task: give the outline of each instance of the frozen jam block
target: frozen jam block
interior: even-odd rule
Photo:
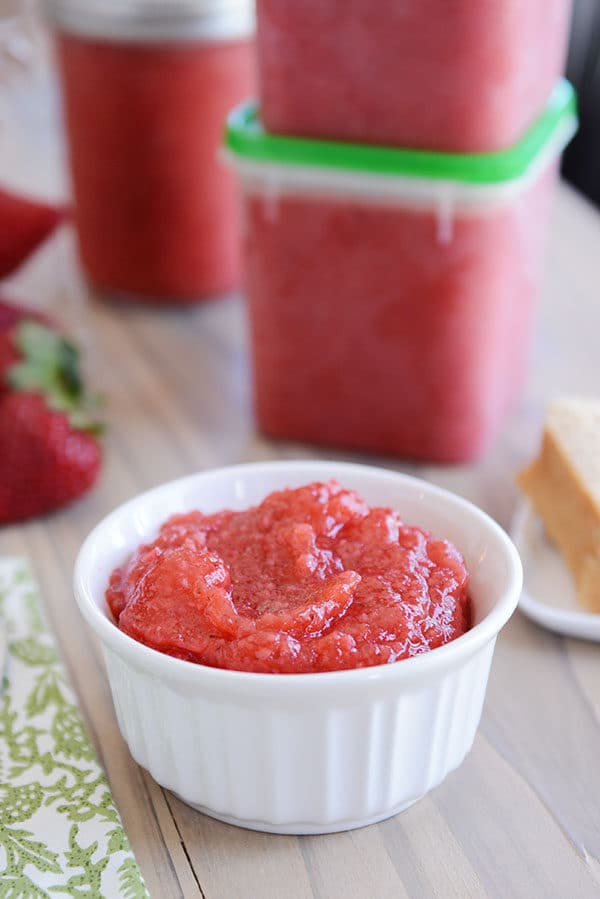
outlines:
[[[301,0],[257,0],[261,116],[268,130],[277,133],[420,147],[441,150],[475,152],[505,148],[517,140],[539,114],[563,68],[571,0],[376,0]]]
[[[235,288],[239,282],[238,211],[234,177],[218,157],[223,125],[229,109],[254,91],[254,49],[251,40],[166,42],[162,44],[122,43],[105,40],[93,41],[65,33],[58,38],[80,247],[84,265],[92,281],[102,289],[147,299],[189,301]]]
[[[416,203],[282,192],[278,197],[249,186],[246,201],[246,255],[257,412],[260,425],[269,435],[442,461],[465,460],[478,455],[489,443],[521,384],[526,367],[547,202],[556,167],[552,166],[529,187],[506,202],[468,209],[426,208]]]
[[[521,487],[530,498],[535,510],[541,517],[549,537],[555,542],[572,572],[576,584],[580,603],[595,612],[600,612],[600,401],[581,398],[563,398],[552,404],[547,416],[541,451],[537,459],[521,473],[519,480]]]

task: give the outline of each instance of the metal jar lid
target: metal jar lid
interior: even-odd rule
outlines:
[[[103,39],[127,42],[147,42],[237,39],[252,36],[255,28],[254,0],[44,0],[48,18],[58,30],[93,39]]]

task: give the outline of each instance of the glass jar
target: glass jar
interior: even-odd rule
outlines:
[[[116,297],[164,304],[191,303],[229,291],[238,286],[240,267],[237,233],[237,198],[233,177],[220,160],[218,152],[226,116],[231,107],[255,91],[252,0],[128,0],[48,0],[47,8],[55,29],[58,60],[61,74],[77,228],[82,262],[92,285]]]

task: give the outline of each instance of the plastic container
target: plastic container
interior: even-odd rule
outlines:
[[[276,133],[453,151],[482,152],[505,148],[517,141],[540,113],[564,67],[571,0],[376,0],[301,0],[257,0],[261,114],[267,130]]]
[[[229,120],[227,146],[241,177],[245,200],[245,245],[257,415],[261,428],[271,436],[350,447],[431,460],[462,462],[485,450],[518,391],[525,372],[549,196],[559,155],[576,127],[574,92],[567,82],[559,82],[542,117],[521,142],[506,152],[476,155],[443,154],[278,137],[264,133],[252,107],[241,107]]]
[[[56,27],[80,249],[89,279],[100,289],[134,300],[187,303],[229,291],[239,284],[239,251],[236,234],[238,213],[234,180],[217,155],[227,111],[255,90],[252,0],[185,0],[171,5],[152,0],[48,0],[48,11]]]
[[[282,833],[321,833],[345,830],[380,821],[412,805],[460,764],[471,747],[481,714],[496,638],[517,605],[523,576],[517,552],[503,530],[480,510],[464,500],[423,481],[375,468],[340,463],[303,461],[245,465],[201,473],[162,486],[131,500],[103,520],[86,539],[76,562],[74,588],[81,613],[100,639],[119,726],[135,760],[150,772],[156,781],[208,815],[249,828]],[[141,543],[153,539],[166,515],[200,508],[208,513],[224,508],[239,509],[258,503],[271,491],[331,478],[360,493],[369,504],[392,506],[409,522],[451,540],[462,552],[469,568],[473,626],[467,633],[444,646],[394,664],[319,674],[261,674],[212,668],[164,655],[134,640],[115,626],[104,597],[110,573]]]

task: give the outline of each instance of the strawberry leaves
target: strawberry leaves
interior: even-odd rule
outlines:
[[[43,324],[26,319],[15,326],[13,333],[13,342],[21,357],[9,370],[6,375],[9,385],[16,391],[42,393],[51,409],[66,413],[72,426],[77,429],[97,434],[102,428],[96,416],[100,402],[98,395],[86,393],[80,372],[78,349],[70,340]]]

